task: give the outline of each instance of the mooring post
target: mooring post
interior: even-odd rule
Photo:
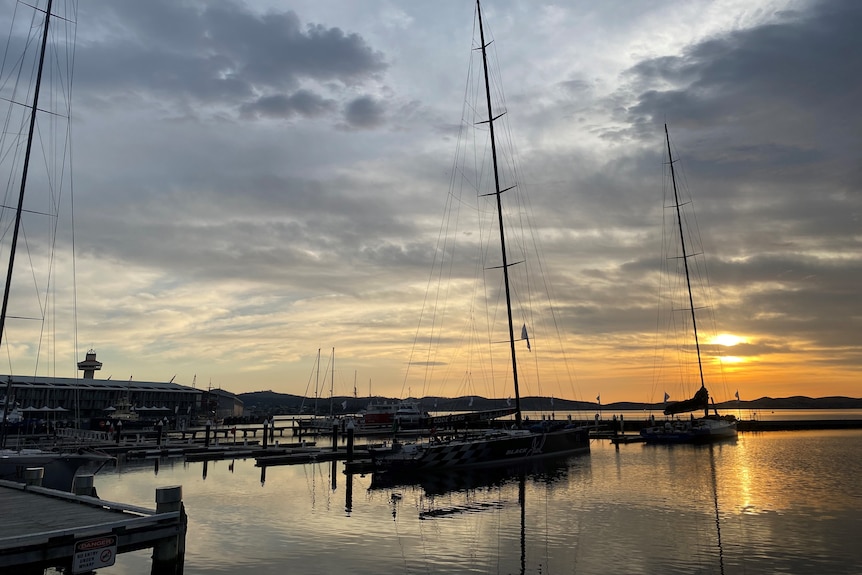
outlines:
[[[333,452],[337,451],[338,445],[338,424],[333,422],[332,431],[332,450]]]
[[[263,449],[267,449],[268,443],[268,420],[264,418],[263,427],[263,446],[262,444]]]
[[[162,420],[158,420],[156,423],[157,441],[157,446],[162,446],[163,426]]]
[[[158,541],[154,546],[152,561],[151,575],[164,574],[177,574],[182,573],[183,567],[187,521],[182,500],[182,486],[170,486],[156,489],[156,508],[157,514],[175,512],[179,512],[177,523],[178,529],[177,534]]]
[[[274,436],[275,426],[274,417],[273,415],[270,419],[270,442],[274,442]]]
[[[355,427],[353,419],[350,419],[347,424],[347,460],[352,462],[353,458],[354,448]]]
[[[92,496],[96,496],[94,485],[94,475],[92,474],[76,475],[73,480],[73,493],[77,495]]]
[[[25,484],[29,486],[41,486],[43,481],[44,473],[44,468],[40,467],[33,467],[31,468],[26,468],[24,475],[25,480]]]
[[[204,445],[205,447],[209,447],[210,443],[210,438],[211,422],[208,420],[205,427],[205,432]]]

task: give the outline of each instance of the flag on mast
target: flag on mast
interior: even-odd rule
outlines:
[[[738,390],[735,392],[735,396],[737,400],[740,400],[740,398]]]
[[[669,394],[666,391],[664,394],[664,402],[666,403],[670,398]]]
[[[531,350],[531,347],[528,335],[527,329],[525,324],[524,323],[522,327],[521,338],[525,340],[527,345],[528,350]]]
[[[598,405],[602,405],[601,404],[600,394],[596,397],[597,403]]]

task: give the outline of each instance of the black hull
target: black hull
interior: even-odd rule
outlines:
[[[396,445],[391,449],[371,451],[373,462],[376,470],[408,471],[440,469],[469,468],[515,464],[549,458],[590,452],[589,432],[587,428],[578,427],[540,433],[522,432],[505,432],[479,437],[418,444]]]

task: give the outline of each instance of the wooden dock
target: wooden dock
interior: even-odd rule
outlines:
[[[187,520],[181,498],[181,486],[156,489],[156,510],[35,486],[0,480],[0,506],[3,510],[3,519],[0,523],[0,572],[9,575],[41,574],[48,567],[65,569],[67,573],[90,573],[93,569],[112,565],[117,554],[154,547],[152,572],[170,574],[182,572]]]

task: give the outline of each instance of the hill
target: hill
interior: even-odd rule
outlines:
[[[362,411],[372,402],[398,402],[398,398],[388,398],[380,396],[356,398],[351,396],[336,396],[332,398],[310,398],[268,390],[237,394],[249,412],[256,414],[287,415],[304,414],[311,415],[315,413],[320,415],[354,413]],[[794,396],[786,398],[764,397],[748,401],[729,401],[716,404],[718,408],[767,410],[786,409],[862,409],[862,398],[832,397],[813,398],[804,396]],[[594,413],[600,409],[604,411],[661,411],[665,405],[658,403],[619,402],[599,406],[596,402],[586,402],[544,397],[522,397],[521,402],[522,411],[550,411]],[[429,411],[468,411],[506,408],[512,402],[507,399],[490,399],[478,396],[465,396],[454,398],[429,396],[418,399],[422,409]]]

